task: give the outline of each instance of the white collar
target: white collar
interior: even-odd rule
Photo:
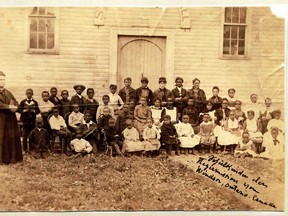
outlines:
[[[90,119],[90,122],[88,123],[85,122],[86,125],[92,125],[93,123]]]
[[[79,98],[82,98],[82,95],[76,94]]]

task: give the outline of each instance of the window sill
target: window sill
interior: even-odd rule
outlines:
[[[26,54],[31,54],[46,55],[59,55],[60,54],[59,51],[27,51]]]
[[[250,60],[251,58],[250,57],[246,55],[247,56],[243,55],[245,56],[236,56],[230,55],[232,56],[226,55],[224,56],[220,56],[220,59],[223,60]]]

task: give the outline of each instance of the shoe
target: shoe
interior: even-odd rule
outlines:
[[[70,151],[66,151],[65,154],[66,155],[70,157],[72,154],[72,152]]]

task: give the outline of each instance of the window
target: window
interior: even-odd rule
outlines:
[[[34,7],[29,15],[29,36],[28,49],[30,52],[43,53],[54,53],[57,51],[57,47],[56,26],[56,18],[54,8],[38,7]]]
[[[223,56],[242,56],[246,55],[245,46],[246,48],[246,42],[247,24],[246,20],[247,16],[247,8],[245,7],[226,7],[225,10],[224,24],[223,33]]]

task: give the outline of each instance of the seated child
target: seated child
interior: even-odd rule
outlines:
[[[92,151],[92,147],[88,141],[83,138],[82,139],[83,134],[81,130],[79,128],[75,130],[76,134],[76,138],[71,141],[71,145],[72,153],[76,154],[77,156],[80,155],[84,156],[88,154]]]
[[[199,132],[199,114],[197,109],[195,108],[194,103],[194,99],[190,97],[188,100],[188,104],[186,108],[183,111],[183,115],[188,115],[189,117],[189,122],[192,126],[195,133],[196,134],[200,133]]]
[[[100,131],[102,131],[108,128],[109,128],[109,119],[112,118],[114,118],[110,115],[110,111],[108,107],[105,107],[103,110],[103,114],[101,114],[97,121],[98,123],[98,127]]]
[[[175,124],[179,122],[178,112],[176,107],[173,106],[173,100],[172,96],[167,96],[167,99],[165,103],[166,103],[166,107],[164,107],[161,113],[161,123],[163,120],[163,116],[169,115],[171,119],[172,124]]]
[[[157,97],[154,101],[154,105],[150,107],[151,112],[154,123],[154,124],[156,127],[160,127],[161,114],[163,109],[162,110],[161,104],[161,100],[158,98]]]
[[[99,106],[98,100],[97,102],[94,98],[94,95],[95,93],[93,88],[88,88],[87,91],[87,95],[88,97],[86,101],[86,106],[85,111],[89,111],[91,114],[92,118],[91,120],[96,123],[96,116],[97,110]]]
[[[273,106],[271,106],[272,104],[272,100],[270,98],[266,98],[265,101],[265,107],[262,108],[260,117],[262,128],[262,132],[263,134],[267,132],[268,131],[267,128],[268,123],[272,118],[272,114],[274,110]]]
[[[111,84],[109,88],[110,89],[110,93],[108,95],[110,100],[108,104],[112,107],[115,115],[119,115],[121,111],[121,110],[123,107],[124,103],[121,97],[116,93],[117,89],[117,85]]]
[[[92,117],[90,112],[89,111],[85,111],[84,114],[84,121],[79,127],[79,128],[83,135],[83,138],[88,141],[93,148],[93,154],[96,154],[97,152],[97,146],[98,128],[96,123],[92,121]]]
[[[267,126],[267,130],[268,130],[266,133],[274,127],[277,127],[279,132],[280,133],[284,134],[285,130],[284,121],[280,119],[281,115],[281,111],[279,110],[275,110],[273,113],[273,115],[274,119],[272,119],[268,122]]]
[[[36,128],[33,129],[29,135],[29,146],[31,154],[36,158],[44,158],[46,157],[48,153],[48,149],[50,148],[50,138],[49,134],[46,129],[43,128],[43,121],[42,117],[37,117],[36,120]]]
[[[79,85],[74,85],[74,87],[73,87],[76,92],[76,95],[72,96],[71,98],[71,102],[72,106],[74,104],[78,104],[79,106],[79,112],[83,113],[85,111],[86,105],[86,101],[85,97],[82,96],[82,92],[85,90],[85,86],[83,85],[81,85],[77,84]],[[73,111],[73,110],[74,109],[70,110]]]
[[[79,105],[77,104],[73,104],[72,107],[73,111],[71,113],[68,118],[68,123],[70,128],[74,131],[75,131],[78,126],[82,123],[83,123],[84,119],[84,115],[79,111]]]
[[[244,113],[241,109],[242,102],[240,100],[236,100],[235,103],[235,107],[234,111],[235,111],[236,118],[238,121],[241,127],[243,127],[244,121],[245,123],[246,118],[245,111]]]
[[[257,156],[256,152],[254,150],[255,147],[252,141],[250,138],[249,132],[245,131],[242,134],[242,140],[239,140],[238,144],[235,150],[234,155],[236,157],[244,158],[247,157],[252,157]]]
[[[135,100],[134,99],[130,99],[129,103],[128,101],[129,107],[129,114],[133,116],[134,116],[134,112],[136,105]]]
[[[103,95],[102,99],[103,103],[103,104],[100,105],[97,110],[96,116],[96,120],[98,120],[98,118],[99,118],[102,113],[103,115],[103,110],[106,106],[109,110],[109,114],[114,118],[114,110],[109,104],[110,99],[108,95]]]
[[[153,93],[152,91],[148,86],[149,81],[147,77],[143,77],[141,80],[141,87],[137,88],[135,92],[136,93],[136,97],[135,99],[138,103],[143,96],[146,100],[149,107],[150,106],[153,104]]]
[[[213,146],[216,140],[214,133],[214,125],[212,121],[209,121],[210,117],[211,116],[207,113],[205,114],[203,114],[203,121],[200,125],[200,134],[199,132],[200,140],[200,148],[199,152],[202,152],[204,147],[204,146],[208,146],[209,148],[210,153],[213,153]]]
[[[263,143],[262,145],[265,149],[265,151],[260,154],[259,157],[268,159],[277,160],[284,159],[285,154],[284,153],[284,144],[285,146],[284,137],[282,133],[281,133],[277,127],[272,127],[271,129],[266,132],[263,138]]]
[[[231,110],[235,110],[235,106],[237,98],[236,100],[235,95],[236,90],[234,88],[230,88],[229,90],[228,88],[228,98],[227,96],[228,102],[228,108]]]
[[[107,143],[108,143],[108,146],[113,147],[120,156],[124,156],[123,154],[125,153],[126,149],[126,144],[120,141],[120,137],[118,133],[117,132],[117,128],[115,124],[115,119],[111,117],[109,120],[108,127],[106,127],[105,131]]]
[[[116,125],[118,129],[118,133],[121,134],[122,134],[122,133],[126,127],[126,120],[129,119],[133,120],[133,116],[129,114],[129,106],[127,103],[123,105],[123,109],[120,113],[117,118]]]
[[[231,148],[231,153],[232,155],[237,144],[238,144],[239,138],[241,135],[241,133],[239,127],[239,123],[235,117],[235,111],[233,110],[231,110],[229,114],[229,118],[224,123],[224,130],[219,130],[218,139],[218,144],[222,146],[224,146],[224,151],[226,150],[226,146],[230,146]]]
[[[131,119],[127,119],[129,120],[126,120],[126,125],[127,125],[126,129],[122,132],[124,139],[124,144],[126,144],[126,150],[127,152],[144,151],[144,145],[139,139],[139,134],[137,130],[133,127],[133,123]]]
[[[179,150],[179,144],[177,132],[175,127],[171,122],[171,117],[168,115],[166,115],[162,117],[163,121],[163,123],[161,127],[161,141],[166,147],[166,151],[168,155],[172,155],[171,154],[172,147],[175,147],[175,151],[176,155],[180,155]]]
[[[59,115],[59,111],[57,107],[54,107],[53,110],[53,114],[50,118],[49,120],[50,126],[54,134],[65,140],[64,153],[69,156],[71,155],[70,151],[67,152],[67,146],[71,151],[70,142],[72,136],[71,132],[67,129],[67,126],[63,117]]]
[[[192,150],[192,154],[194,154],[194,147],[198,145],[200,140],[200,138],[198,135],[194,135],[194,131],[190,123],[189,122],[189,116],[187,115],[183,115],[182,120],[182,122],[178,123],[176,126],[177,131],[178,135],[178,139],[180,140],[180,147],[185,148],[185,152],[187,155],[187,148],[191,148]]]
[[[44,128],[48,131],[49,135],[51,133],[51,129],[48,120],[48,116],[52,113],[52,109],[54,106],[54,104],[53,103],[49,101],[49,93],[48,91],[44,91],[41,93],[42,99],[42,101],[39,101],[38,105],[39,107],[40,113],[43,119],[43,128]]]
[[[207,100],[206,102],[205,100],[205,106],[203,112],[202,111],[199,115],[199,122],[201,123],[203,122],[203,118],[204,114],[209,114],[209,121],[211,121],[213,125],[214,123],[215,125],[216,119],[216,115],[215,117],[216,113],[214,109],[213,110],[213,105],[211,101]]]
[[[153,125],[153,122],[151,118],[148,118],[147,120],[147,124],[148,126],[144,129],[143,134],[144,144],[144,148],[145,152],[159,150],[161,145],[159,139],[160,141],[160,133],[158,129]]]
[[[71,109],[70,104],[71,106],[70,101],[68,98],[69,96],[69,92],[67,90],[63,90],[62,89],[61,94],[62,99],[60,99],[62,105],[61,116],[64,117],[65,117],[66,114],[70,112]]]
[[[149,107],[147,106],[147,102],[145,97],[141,97],[140,102],[140,104],[136,106],[134,112],[135,126],[137,129],[142,139],[143,133],[143,129],[147,127],[147,119],[150,118],[151,118],[151,111]]]

